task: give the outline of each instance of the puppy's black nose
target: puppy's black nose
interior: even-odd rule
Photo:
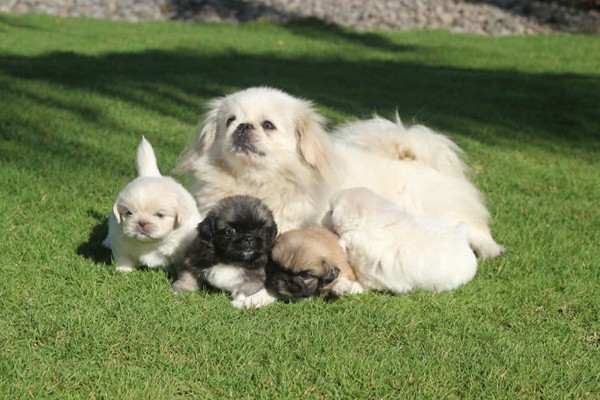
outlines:
[[[147,223],[146,221],[138,221],[138,225],[143,228]]]
[[[254,244],[255,238],[252,236],[247,236],[243,238],[245,245],[250,245]]]

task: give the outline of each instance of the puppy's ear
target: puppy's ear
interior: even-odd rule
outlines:
[[[181,160],[175,170],[176,172],[181,173],[191,172],[194,161],[211,149],[214,144],[218,131],[218,117],[219,111],[224,102],[224,98],[218,98],[212,100],[208,103],[207,112],[199,132],[194,135],[184,150],[181,156]]]
[[[118,201],[113,204],[112,213],[115,218],[115,219],[119,225],[121,222],[121,216],[118,207]]]
[[[203,221],[199,223],[197,227],[198,237],[205,241],[211,241],[214,233],[214,218],[211,216],[207,216]]]
[[[332,230],[337,233],[340,234],[340,232],[337,232],[336,229],[339,228],[340,222],[344,220],[343,217],[346,213],[347,211],[343,205],[339,204],[338,203],[331,211],[328,221],[331,225]]]
[[[269,229],[269,233],[271,241],[274,241],[277,236],[278,232],[278,229],[276,225],[272,225],[274,226]]]
[[[191,214],[189,210],[189,206],[183,199],[179,198],[178,200],[178,204],[177,211],[175,217],[175,226],[178,227],[182,225],[190,218]]]
[[[189,217],[189,212],[184,207],[180,207],[177,211],[175,218],[175,227],[179,227],[184,224],[184,223]]]
[[[330,283],[338,277],[340,270],[335,266],[327,261],[323,261],[323,266],[325,273],[322,278],[323,284],[326,284],[325,285]]]
[[[316,113],[309,102],[305,102],[304,107],[298,114],[295,124],[295,132],[298,143],[298,151],[304,161],[309,166],[318,171],[324,171],[328,168],[330,161],[329,157],[328,140],[322,126],[324,122],[323,117]]]

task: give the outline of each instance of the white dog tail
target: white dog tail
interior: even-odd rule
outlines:
[[[395,122],[376,116],[371,119],[353,122],[340,126],[335,134],[342,142],[349,143],[380,154],[389,158],[401,160],[408,159],[418,161],[427,165],[443,174],[459,177],[464,177],[468,169],[460,158],[462,151],[451,139],[423,125],[417,125],[406,128],[402,123],[397,113]]]
[[[142,140],[139,145],[137,151],[137,168],[139,176],[162,176],[158,168],[156,157],[153,149],[150,143],[142,135]]]

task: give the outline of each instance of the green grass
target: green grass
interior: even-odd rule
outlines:
[[[422,398],[599,398],[600,390],[600,37],[551,36],[488,38],[433,32],[362,34],[313,22],[276,26],[264,22],[240,26],[167,23],[128,23],[32,16],[0,16],[0,370],[0,398],[130,398],[153,399],[198,398],[298,399],[351,398],[371,399]],[[134,152],[142,134],[154,144],[162,171],[172,170],[208,99],[251,85],[271,85],[315,101],[331,125],[377,112],[391,118],[397,109],[405,122],[422,122],[449,135],[465,149],[474,180],[485,194],[494,218],[494,236],[509,249],[503,258],[483,262],[474,281],[451,293],[396,296],[376,293],[337,300],[279,304],[257,310],[234,310],[226,294],[202,292],[183,296],[171,295],[169,278],[162,272],[116,273],[100,243],[106,232],[106,219],[117,192],[135,175]]]

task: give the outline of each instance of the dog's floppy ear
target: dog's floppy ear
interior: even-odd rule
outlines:
[[[196,207],[196,203],[192,204],[188,201],[187,201],[185,197],[180,195],[177,200],[177,204],[178,204],[175,217],[175,226],[178,227],[184,224],[191,216],[192,212],[190,212],[190,207]]]
[[[176,214],[175,219],[175,223],[176,227],[179,227],[184,224],[186,220],[190,217],[188,210],[184,207],[179,207]]]
[[[274,225],[269,229],[269,233],[271,241],[274,241],[277,236],[278,232],[278,229],[276,225]]]
[[[214,232],[214,218],[209,215],[202,221],[198,224],[197,229],[198,237],[203,240],[208,242],[212,241],[212,239]]]
[[[183,173],[191,171],[194,161],[199,157],[210,150],[214,144],[217,135],[218,127],[218,117],[219,111],[224,102],[224,98],[219,98],[211,100],[208,104],[207,112],[199,132],[193,135],[192,138],[182,153],[180,162],[176,168],[176,172]]]
[[[113,204],[112,213],[113,215],[118,224],[122,223],[121,222],[121,216],[118,207],[118,201],[117,201]]]
[[[315,170],[322,171],[326,169],[330,162],[330,156],[328,146],[328,139],[323,129],[324,118],[314,111],[309,102],[304,102],[304,109],[299,112],[295,124],[295,131],[298,142],[298,152],[306,163]]]
[[[338,277],[340,271],[338,267],[337,267],[325,260],[322,265],[323,265],[324,271],[325,273],[322,278],[322,281],[325,285],[330,283]]]

